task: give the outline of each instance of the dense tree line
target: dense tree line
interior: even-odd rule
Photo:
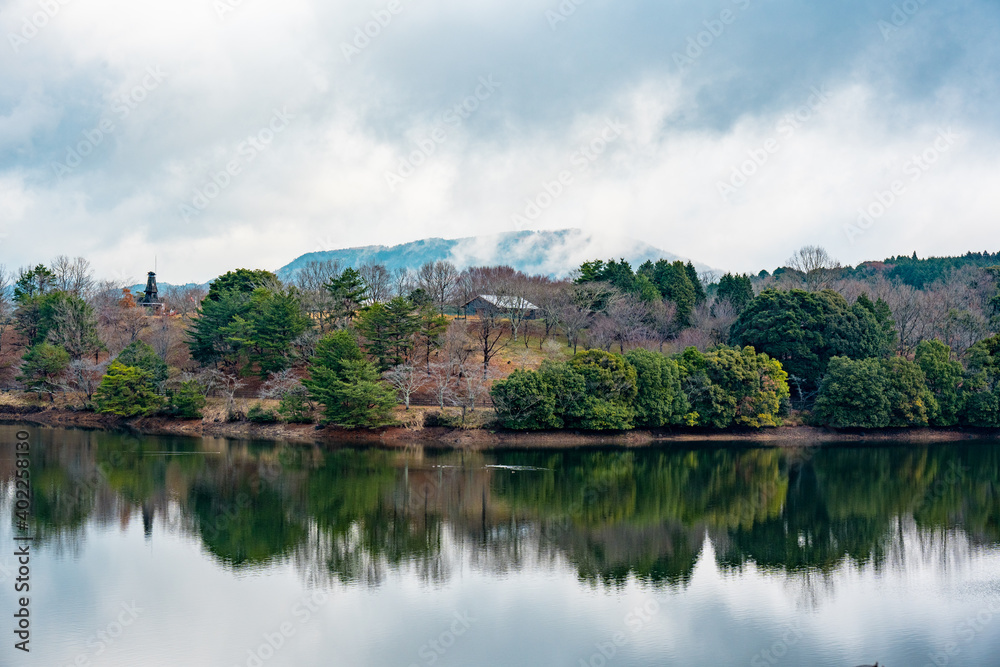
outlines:
[[[626,430],[638,427],[655,428],[683,425],[721,429],[736,425],[755,427],[779,425],[781,412],[787,411],[789,392],[786,375],[778,362],[749,348],[720,347],[704,353],[690,347],[680,355],[667,355],[642,349],[630,350],[625,356],[594,350],[578,353],[570,361],[561,363],[544,362],[538,371],[515,370],[508,378],[493,383],[492,393],[499,420],[505,427],[520,430],[575,428],[590,430]]]
[[[0,386],[17,387],[50,397],[65,389],[83,396],[85,406],[120,415],[157,414],[198,416],[208,394],[223,398],[228,419],[307,421],[315,417],[351,426],[387,423],[397,400],[408,409],[413,398],[474,412],[493,396],[500,422],[512,428],[573,428],[598,430],[689,425],[714,428],[774,425],[790,408],[804,410],[815,423],[842,427],[935,426],[997,426],[1000,401],[995,357],[1000,323],[1000,270],[989,253],[925,260],[905,256],[843,268],[820,247],[806,246],[774,273],[699,275],[690,261],[647,261],[635,269],[624,259],[586,261],[567,280],[530,276],[507,266],[459,269],[447,262],[431,262],[415,270],[390,271],[381,265],[350,267],[319,261],[307,264],[286,283],[269,271],[238,269],[217,277],[204,291],[193,287],[165,290],[163,309],[144,309],[126,285],[94,280],[86,260],[63,257],[11,273],[0,267]],[[484,294],[501,306],[469,315],[463,306]],[[247,394],[278,401],[278,409],[246,404]]]

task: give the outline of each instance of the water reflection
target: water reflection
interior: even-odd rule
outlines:
[[[93,432],[42,430],[33,433],[34,516],[39,547],[77,552],[89,526],[125,525],[141,518],[146,538],[155,541],[160,530],[191,536],[220,566],[244,572],[290,561],[308,580],[379,585],[391,572],[405,568],[429,583],[447,582],[461,562],[490,573],[505,573],[541,563],[565,562],[588,584],[620,586],[632,579],[663,587],[682,587],[690,580],[706,537],[711,538],[717,565],[726,571],[748,567],[820,575],[846,565],[879,569],[905,559],[908,551],[938,551],[950,540],[976,548],[1000,542],[999,449],[984,444],[803,449],[710,448],[613,451],[500,452],[492,453],[334,449],[210,439],[155,438]],[[13,470],[9,459],[0,463],[5,493],[9,493]]]

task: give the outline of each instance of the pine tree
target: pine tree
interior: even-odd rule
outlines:
[[[358,330],[365,337],[367,353],[376,359],[380,371],[384,371],[408,361],[414,346],[413,337],[420,328],[421,323],[412,303],[404,297],[397,297],[386,303],[375,303],[363,309],[357,323]]]
[[[163,398],[151,389],[152,378],[145,370],[113,361],[94,395],[95,404],[98,412],[126,417],[145,416],[157,411],[163,404]]]
[[[16,379],[24,384],[28,390],[37,392],[39,396],[43,392],[49,393],[50,401],[54,401],[53,392],[60,387],[58,380],[69,367],[70,359],[69,353],[61,347],[45,343],[40,343],[31,347],[22,358],[21,372]]]
[[[349,428],[379,426],[390,422],[393,408],[397,403],[395,391],[381,381],[377,368],[365,359],[353,334],[345,330],[340,330],[322,339],[317,345],[316,353],[309,366],[310,377],[303,382],[313,399],[324,406],[324,416],[329,421]]]
[[[367,289],[361,274],[354,269],[349,267],[338,276],[331,279],[325,286],[334,301],[331,315],[339,326],[346,326],[355,316],[360,309],[367,296]]]

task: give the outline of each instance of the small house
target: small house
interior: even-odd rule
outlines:
[[[484,315],[509,315],[513,313],[520,313],[524,319],[531,320],[537,319],[538,307],[521,297],[511,296],[479,295],[464,304],[463,311],[466,317],[470,314],[480,317]]]

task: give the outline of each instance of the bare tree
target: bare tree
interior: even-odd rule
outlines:
[[[421,266],[417,274],[417,285],[430,296],[436,308],[443,314],[445,306],[450,303],[455,288],[458,282],[459,273],[453,264],[443,261],[429,262]]]
[[[318,320],[321,333],[325,331],[326,325],[334,308],[334,298],[326,286],[332,279],[340,275],[342,269],[338,260],[314,260],[307,263],[297,271],[294,277],[294,283],[301,291],[304,306],[311,317]]]
[[[412,271],[405,267],[396,268],[392,273],[392,296],[409,296],[415,288],[415,282]]]
[[[163,289],[161,298],[168,304],[169,310],[185,319],[190,319],[192,315],[196,313],[207,293],[206,289],[200,286],[191,285],[180,287],[170,287]]]
[[[63,300],[55,303],[53,307],[53,326],[49,332],[49,342],[59,345],[69,353],[72,359],[79,359],[84,356],[94,354],[95,358],[102,346],[97,331],[97,322],[92,306],[81,300]]]
[[[105,373],[108,365],[108,360],[98,363],[86,358],[82,358],[70,362],[65,378],[68,388],[83,393],[87,401],[91,400]]]
[[[178,338],[177,332],[173,324],[173,320],[171,316],[165,313],[148,318],[150,326],[149,343],[154,350],[160,357],[166,361],[172,347]]]
[[[482,361],[482,369],[484,377],[487,375],[491,361],[507,344],[505,327],[500,313],[493,310],[483,311],[477,319],[471,322],[470,327],[476,347]]]
[[[827,272],[833,269],[840,268],[840,264],[830,256],[828,252],[820,246],[807,245],[799,249],[788,261],[788,266],[804,275],[808,287],[812,290],[819,289]]]
[[[12,318],[14,310],[12,298],[12,280],[13,276],[7,269],[5,265],[0,264],[0,352],[2,352],[3,338],[6,331],[12,322]]]
[[[814,271],[839,267],[839,263],[834,260],[824,248],[820,246],[808,245],[797,250],[788,261],[788,266],[807,275]]]
[[[572,287],[564,287],[558,294],[558,301],[554,307],[559,324],[567,339],[567,344],[573,348],[574,355],[577,351],[583,331],[591,324],[592,314],[590,307],[582,303],[578,297],[577,290]]]
[[[370,301],[379,303],[388,301],[392,296],[392,275],[384,265],[380,264],[366,264],[359,269],[359,273],[364,281],[367,289],[367,296]]]
[[[920,293],[911,286],[898,282],[891,282],[881,275],[869,283],[871,298],[884,300],[889,307],[893,317],[898,336],[898,352],[905,355],[912,354],[920,340],[920,336],[923,305]],[[849,287],[842,290],[838,289],[851,303],[857,298],[858,294],[853,294],[854,290]]]
[[[962,357],[969,348],[977,342],[989,336],[990,329],[988,320],[982,315],[965,309],[951,309],[945,322],[942,339],[957,357]]]
[[[656,300],[648,305],[648,313],[646,321],[647,328],[652,339],[658,343],[658,349],[662,353],[664,344],[676,336],[678,328],[676,320],[676,304],[667,300]]]
[[[217,369],[204,369],[196,378],[203,388],[206,395],[217,392],[226,399],[226,418],[231,421],[236,420],[239,416],[235,410],[235,396],[237,392],[244,384],[237,375],[223,372]]]
[[[587,331],[587,343],[588,347],[601,349],[609,352],[616,341],[617,327],[610,317],[604,313],[600,313],[594,317],[592,322]]]
[[[731,300],[726,299],[721,301],[716,301],[710,309],[710,326],[716,340],[720,344],[728,344],[730,331],[732,327],[739,317],[739,313]]]
[[[316,346],[322,336],[320,331],[311,327],[291,342],[292,359],[308,359],[315,355]]]
[[[649,310],[644,302],[631,295],[625,295],[610,304],[607,309],[607,316],[613,326],[613,341],[618,343],[620,352],[624,353],[625,346],[635,343],[649,336],[650,332],[646,324],[649,317]]]
[[[290,368],[279,371],[270,374],[267,380],[262,384],[257,396],[262,400],[277,400],[281,398],[301,383],[294,370]]]
[[[88,301],[93,308],[96,318],[99,338],[110,356],[114,356],[132,342],[138,339],[139,335],[148,324],[146,314],[143,308],[138,306],[129,288],[125,284],[128,280],[103,280],[96,284]]]
[[[680,331],[673,343],[676,349],[681,350],[691,347],[704,351],[718,343],[711,328],[701,327],[689,327]]]
[[[406,410],[409,410],[411,397],[423,384],[425,378],[411,365],[403,364],[386,371],[383,375],[386,381],[396,389],[404,403]]]
[[[457,375],[457,370],[460,366],[447,359],[431,362],[426,378],[426,383],[440,409],[444,409],[446,403],[451,404],[455,399],[455,386]]]
[[[490,387],[490,382],[493,378],[495,372],[490,368],[484,373],[480,373],[478,368],[471,363],[466,366],[459,368],[455,386],[454,398],[456,403],[462,408],[462,424],[465,424],[467,411],[475,411],[477,404],[488,396]]]
[[[71,259],[64,255],[59,255],[51,263],[51,270],[54,275],[54,288],[71,293],[81,298],[87,298],[95,284],[89,260],[82,257]]]
[[[527,297],[537,308],[536,315],[544,327],[544,332],[539,341],[539,349],[542,349],[543,344],[560,325],[561,292],[565,291],[567,285],[554,282],[546,277],[532,277],[527,286]]]
[[[448,325],[443,336],[442,346],[439,355],[451,364],[462,367],[475,351],[475,343],[470,332],[470,327],[468,321],[454,320]]]
[[[503,311],[510,323],[514,342],[518,341],[519,332],[531,316],[535,306],[528,299],[530,292],[530,283],[526,275],[520,272],[516,272],[507,279],[499,283],[496,295]],[[529,344],[525,333],[525,348]]]

